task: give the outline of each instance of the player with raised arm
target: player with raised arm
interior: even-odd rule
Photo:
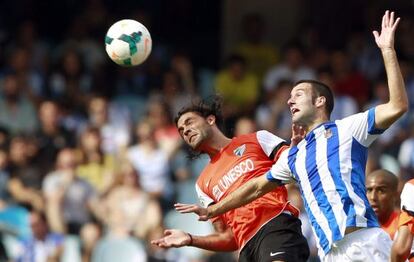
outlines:
[[[377,218],[366,197],[365,174],[368,147],[378,136],[408,110],[408,101],[403,80],[394,48],[394,35],[400,19],[394,19],[394,12],[385,11],[382,21],[381,32],[373,31],[375,40],[382,53],[388,80],[389,101],[363,112],[333,122],[328,119],[333,108],[333,95],[328,86],[316,81],[308,80],[298,82],[292,90],[288,104],[291,110],[293,123],[302,125],[306,132],[306,136],[301,142],[282,153],[279,159],[270,171],[259,177],[250,181],[217,204],[204,208],[195,205],[177,204],[176,209],[182,213],[193,212],[197,213],[202,221],[243,205],[286,183],[297,182],[300,188],[302,198],[316,238],[319,250],[319,256],[325,261],[388,261],[391,247],[390,237],[379,226]]]
[[[193,246],[204,249],[216,251],[240,251],[239,261],[306,261],[309,255],[309,249],[306,240],[301,233],[301,223],[298,217],[299,211],[287,201],[287,189],[283,186],[279,186],[265,196],[259,198],[245,206],[235,209],[212,220],[216,233],[205,236],[197,236],[175,229],[167,229],[163,238],[151,241],[153,244],[166,248],[172,247]],[[229,194],[250,180],[268,171],[278,158],[281,153],[288,148],[287,143],[280,138],[264,130],[231,138],[226,137],[220,130],[221,116],[219,109],[220,103],[214,102],[210,104],[203,102],[199,104],[191,105],[179,112],[176,121],[177,128],[184,141],[196,152],[208,154],[210,158],[210,162],[201,173],[196,184],[196,190],[201,203],[205,207],[219,202]]]

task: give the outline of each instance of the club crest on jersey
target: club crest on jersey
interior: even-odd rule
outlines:
[[[331,137],[332,137],[333,134],[331,129],[327,129],[326,131],[325,129],[324,136],[327,140],[328,139]]]
[[[235,155],[240,157],[244,154],[246,147],[246,145],[244,144],[241,146],[240,146],[233,151]]]

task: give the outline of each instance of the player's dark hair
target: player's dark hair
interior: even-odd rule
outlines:
[[[177,114],[174,120],[176,127],[180,117],[186,113],[191,112],[196,113],[205,118],[211,115],[215,116],[216,120],[215,121],[216,125],[222,130],[223,126],[223,119],[221,110],[222,102],[222,97],[215,95],[205,99],[197,100],[192,101],[190,105],[183,107]]]
[[[189,112],[192,112],[198,114],[203,117],[206,118],[211,115],[215,116],[216,119],[215,122],[219,129],[223,130],[224,126],[222,114],[221,110],[222,102],[222,98],[216,95],[200,100],[193,100],[189,105],[182,108],[177,114],[174,120],[176,126],[181,116]],[[204,153],[196,151],[189,147],[187,147],[189,154],[189,159],[195,159],[201,156]]]
[[[332,90],[325,84],[319,81],[315,80],[301,80],[297,82],[296,82],[294,86],[296,86],[302,83],[307,83],[311,85],[313,93],[314,93],[316,100],[316,97],[320,97],[321,96],[325,97],[326,101],[325,106],[325,110],[328,117],[329,118],[331,114],[334,107],[334,98]]]

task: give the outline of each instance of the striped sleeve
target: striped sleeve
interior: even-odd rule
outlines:
[[[363,146],[367,147],[381,134],[386,130],[382,129],[375,128],[375,108],[372,108],[364,112],[352,115],[340,120],[336,121],[337,125],[342,129],[352,133],[352,136]]]
[[[295,182],[294,178],[290,170],[288,163],[288,159],[289,151],[291,150],[287,150],[283,151],[278,160],[272,167],[271,170],[266,173],[266,177],[269,181],[276,182],[284,184],[292,183]]]

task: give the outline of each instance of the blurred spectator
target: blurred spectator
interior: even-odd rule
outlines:
[[[13,49],[11,54],[9,58],[9,62],[10,70],[15,73],[18,84],[21,88],[21,92],[23,92],[35,105],[44,97],[46,93],[45,86],[45,80],[43,76],[31,65],[31,61],[32,55],[27,48],[22,46],[18,46]]]
[[[172,189],[170,179],[170,170],[168,160],[168,156],[166,152],[160,148],[155,139],[155,132],[153,124],[147,120],[142,120],[137,126],[136,131],[137,143],[129,148],[127,152],[127,156],[139,176],[139,183],[142,187],[144,191],[148,193],[153,197],[160,200],[163,207],[171,208],[172,194]]]
[[[184,87],[183,78],[179,74],[174,71],[168,71],[164,73],[163,78],[161,93],[162,98],[168,105],[171,109],[171,113],[174,115],[190,100],[194,97],[194,89],[189,89],[189,90]],[[190,70],[185,68],[179,70]],[[187,66],[182,66],[185,67]]]
[[[406,137],[407,134],[405,129],[403,127],[404,117],[398,120],[386,130],[384,132],[375,142],[372,149],[375,148],[377,154],[381,154],[385,153],[396,158],[397,158],[398,154],[398,150],[401,143]],[[366,109],[374,107],[380,104],[385,103],[389,100],[389,94],[387,82],[384,80],[378,80],[374,83],[373,90],[373,97],[364,108]]]
[[[154,129],[154,137],[158,146],[167,153],[169,159],[173,158],[173,156],[177,151],[182,144],[182,140],[177,130],[175,125],[172,121],[173,117],[170,108],[167,103],[162,100],[157,99],[153,99],[149,101],[147,112],[147,120],[150,122]]]
[[[97,199],[93,187],[85,180],[77,176],[76,170],[78,166],[78,162],[75,149],[65,148],[58,153],[56,164],[56,170],[48,174],[45,179],[43,185],[43,190],[46,200],[46,214],[52,230],[55,232],[73,234],[78,235],[82,226],[92,220],[92,214],[96,209]]]
[[[251,13],[244,16],[241,23],[243,38],[239,44],[235,47],[235,53],[239,54],[246,59],[247,70],[255,74],[258,79],[262,79],[267,70],[278,62],[278,50],[270,43],[266,41],[266,24],[262,16],[257,13]]]
[[[316,78],[314,70],[306,65],[304,61],[304,54],[302,48],[299,44],[289,43],[282,51],[283,55],[283,59],[281,63],[269,69],[266,74],[263,83],[264,87],[267,92],[273,90],[282,79],[287,80],[294,82],[305,79],[314,79]]]
[[[350,58],[351,65],[355,67],[356,70],[369,80],[372,81],[378,79],[383,71],[383,61],[380,53],[377,49],[373,41],[369,41],[372,39],[367,39],[367,35],[366,35],[361,32],[354,32],[350,37],[349,42],[348,40],[347,54]]]
[[[33,161],[34,159],[30,149],[30,139],[26,137],[17,136],[12,138],[10,143],[9,154],[11,178],[10,177],[8,189],[11,195],[17,202],[29,207],[33,207],[38,210],[43,210],[44,206],[43,198],[41,192],[41,187],[44,176],[37,164]]]
[[[215,82],[215,90],[223,97],[223,115],[230,123],[230,127],[237,117],[243,114],[253,113],[252,112],[259,97],[260,87],[259,82],[256,76],[247,71],[245,59],[237,55],[233,55],[228,58],[225,68],[218,72]]]
[[[399,211],[396,207],[399,200],[398,189],[398,180],[397,176],[392,173],[388,171],[383,169],[379,169],[367,174],[366,181],[366,187],[367,197],[371,206],[376,214],[378,218],[381,228],[385,230],[390,236],[392,240],[395,234],[398,229],[398,223]]]
[[[77,173],[79,177],[84,179],[94,187],[95,191],[101,193],[105,193],[114,182],[115,162],[115,156],[113,155],[107,154],[102,151],[101,142],[101,135],[99,129],[92,127],[90,127],[85,129],[81,135],[79,148],[81,161],[77,169]]]
[[[293,86],[292,82],[288,80],[282,80],[277,84],[276,88],[271,90],[265,98],[265,102],[257,107],[256,112],[256,121],[260,129],[264,129],[275,134],[280,137],[289,140],[291,136],[291,113],[286,103],[290,96],[290,93]]]
[[[239,135],[249,134],[257,131],[256,123],[255,122],[252,118],[246,117],[242,117],[238,119],[237,120],[235,126],[234,133],[233,137],[241,136]]]
[[[4,77],[2,85],[2,92],[0,98],[0,125],[6,128],[11,134],[26,133],[30,133],[36,130],[38,124],[36,116],[36,109],[30,100],[29,100],[24,92],[23,87],[19,83],[18,78],[16,73],[9,73]]]
[[[53,101],[43,101],[40,105],[38,112],[40,122],[40,126],[35,135],[36,142],[39,150],[37,158],[37,162],[44,174],[51,171],[54,167],[56,156],[59,150],[65,147],[73,147],[75,144],[75,135],[60,124],[60,109],[58,104]]]
[[[85,113],[88,99],[88,97],[91,93],[93,85],[93,77],[85,70],[82,58],[78,51],[74,49],[67,49],[62,56],[61,61],[59,64],[60,68],[54,72],[52,74],[49,81],[49,94],[51,98],[58,101],[66,109],[79,113]]]
[[[132,235],[142,240],[147,240],[150,233],[161,225],[162,217],[160,206],[156,199],[152,199],[150,195],[141,189],[138,181],[139,175],[129,163],[124,163],[118,178],[119,181],[102,201],[101,205],[102,211],[102,220],[105,221],[109,234]]]
[[[13,37],[12,42],[8,44],[8,49],[11,50],[17,46],[23,48],[28,51],[29,55],[28,63],[30,68],[43,74],[47,73],[48,68],[49,64],[48,50],[49,46],[45,40],[45,39],[39,37],[38,29],[35,21],[29,19],[24,21],[19,24],[16,37]],[[43,84],[41,78],[35,77],[30,79],[40,81],[34,86],[40,87],[39,84]],[[41,89],[37,90],[41,92]]]
[[[335,120],[342,119],[358,112],[358,105],[354,98],[348,95],[340,93],[336,90],[335,91],[335,86],[333,77],[331,69],[328,67],[318,70],[318,80],[330,87],[334,94],[335,94],[334,99],[334,107],[330,119],[334,121]]]
[[[62,256],[64,249],[63,244],[64,240],[64,236],[60,234],[50,232],[45,215],[41,212],[31,211],[29,217],[29,221],[30,227],[32,231],[32,236],[28,239],[23,241],[21,253],[17,260],[19,262],[25,262],[29,261],[38,262],[56,262],[61,261]]]
[[[129,123],[125,119],[124,115],[116,114],[121,112],[115,112],[111,116],[110,106],[107,98],[100,96],[95,96],[90,99],[88,107],[88,117],[89,125],[95,127],[99,129],[101,134],[102,144],[101,144],[103,152],[107,154],[115,154],[121,152],[125,149],[129,142]]]
[[[9,186],[10,174],[9,165],[8,152],[4,149],[0,149],[0,203],[1,201],[6,202],[10,202],[11,198],[8,187]]]
[[[369,85],[366,79],[363,75],[356,71],[352,68],[347,54],[343,51],[339,50],[332,53],[330,65],[332,69],[334,81],[334,88],[337,94],[348,95],[356,99],[359,109],[367,102],[369,94]]]
[[[402,169],[402,175],[401,177],[402,181],[406,181],[410,178],[414,177],[414,123],[413,123],[408,127],[409,137],[403,141],[399,149],[398,158],[399,163]]]

